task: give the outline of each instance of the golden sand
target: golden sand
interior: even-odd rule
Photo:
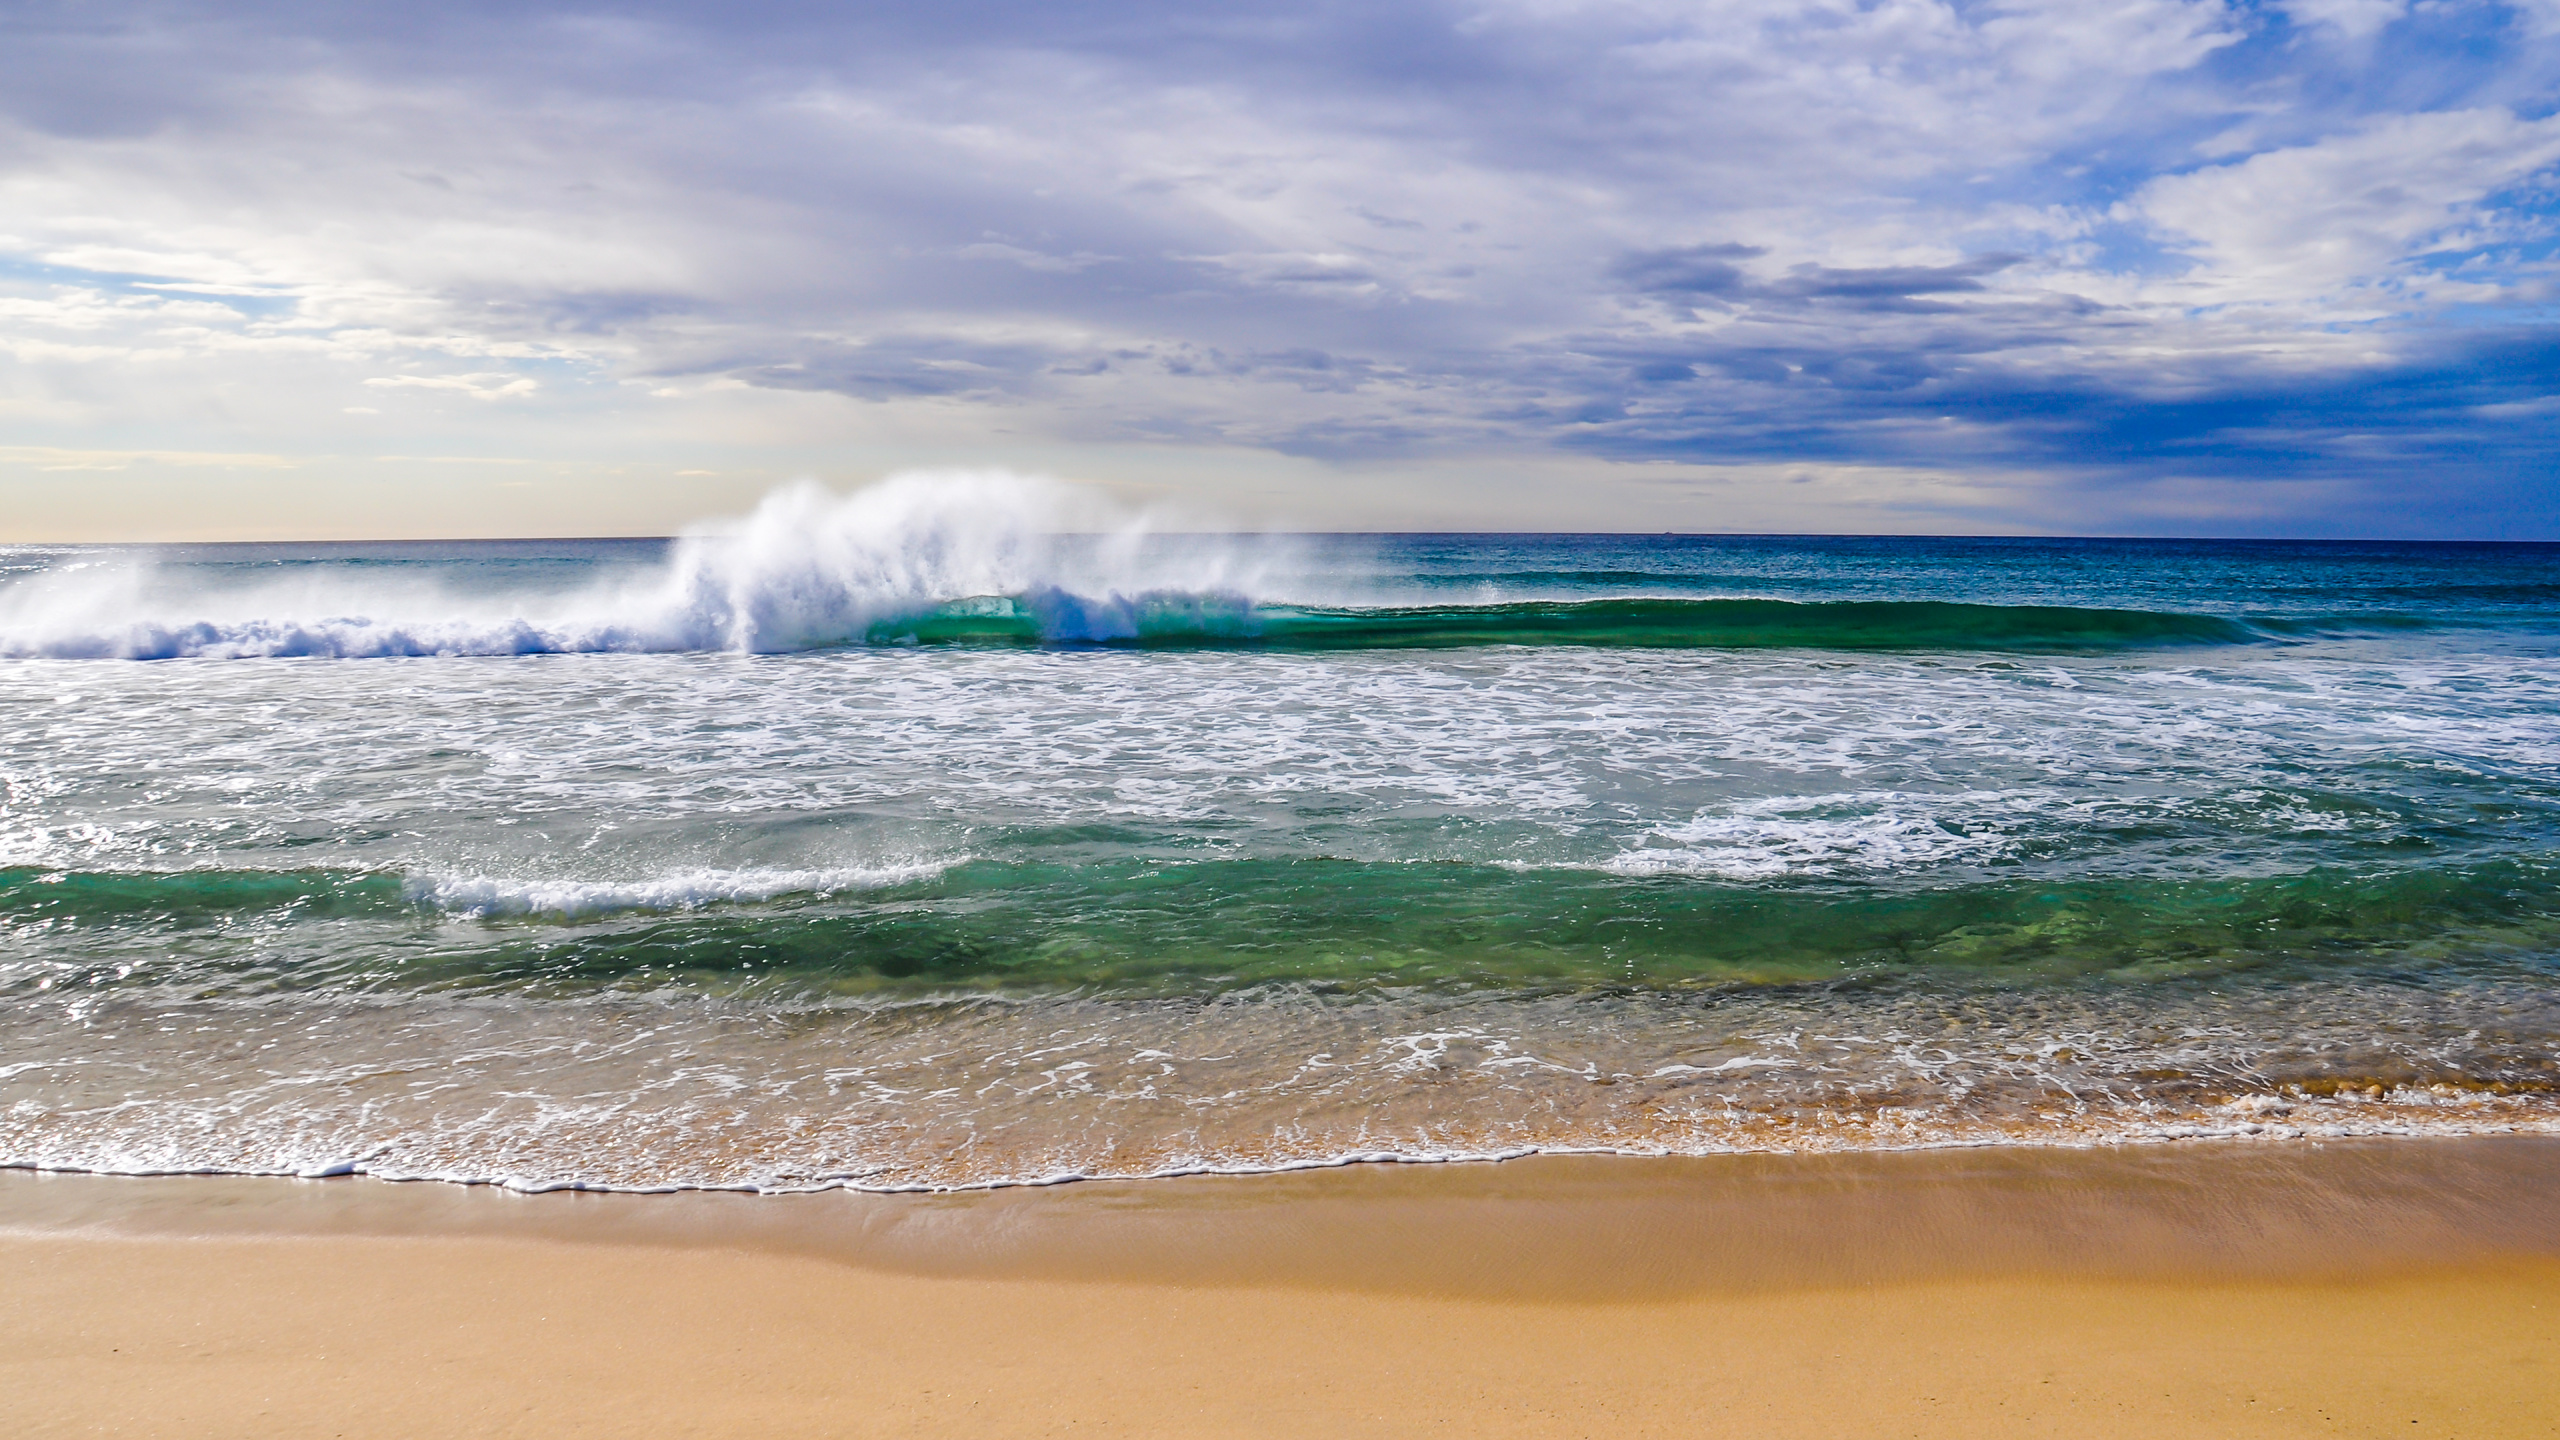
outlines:
[[[1885,1157],[1840,1163],[1570,1162],[1079,1187],[975,1197],[531,1197],[363,1181],[300,1182],[7,1177],[0,1185],[0,1422],[11,1434],[221,1436],[941,1435],[2024,1436],[2560,1436],[2560,1185],[2560,1145],[2193,1148],[2175,1155]]]

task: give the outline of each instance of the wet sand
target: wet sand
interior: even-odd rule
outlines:
[[[11,1433],[41,1435],[1405,1435],[2560,1435],[2560,1141],[2513,1139],[1693,1160],[1540,1159],[1493,1166],[1398,1166],[943,1196],[543,1196],[383,1182],[0,1175],[0,1387]]]

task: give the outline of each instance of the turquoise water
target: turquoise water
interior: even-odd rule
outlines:
[[[0,563],[0,1163],[109,1170],[345,1171],[558,1185],[914,1186],[1589,1148],[1653,1152],[2127,1141],[2224,1134],[2462,1133],[2560,1124],[2560,547],[1580,536],[1242,537],[1117,532],[1049,538],[1055,515],[966,493],[883,505],[785,496],[731,534],[671,541],[14,551]]]

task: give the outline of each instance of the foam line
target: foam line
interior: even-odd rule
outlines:
[[[464,916],[525,915],[571,917],[622,910],[682,910],[723,903],[752,903],[794,894],[819,895],[885,887],[932,878],[947,868],[947,862],[866,868],[702,870],[632,881],[537,880],[479,875],[413,877],[405,888],[415,902]]]

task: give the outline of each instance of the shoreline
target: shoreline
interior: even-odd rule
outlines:
[[[19,1432],[40,1435],[1051,1435],[1405,1435],[1418,1428],[1482,1435],[2560,1435],[2560,1139],[2521,1138],[1693,1159],[1536,1157],[1490,1165],[1408,1165],[927,1195],[544,1194],[382,1181],[0,1174],[0,1380]]]
[[[1761,1160],[1795,1163],[1829,1159],[1990,1151],[2090,1153],[2195,1146],[2301,1143],[2312,1146],[2538,1139],[2560,1141],[2560,1113],[2512,1115],[2494,1126],[2405,1115],[2296,1118],[2291,1111],[2331,1096],[2297,1090],[2268,1107],[2245,1109],[2217,1124],[2174,1122],[2139,1128],[1940,1139],[1902,1144],[1847,1144],[1818,1149],[1740,1146],[1700,1149],[1534,1144],[1476,1151],[1352,1151],[1259,1164],[1188,1163],[1154,1171],[1051,1174],[943,1184],[916,1182],[869,1184],[848,1175],[786,1184],[717,1181],[621,1184],[583,1180],[530,1180],[491,1174],[379,1171],[369,1156],[312,1169],[92,1169],[73,1164],[0,1161],[0,1175],[54,1175],[119,1179],[312,1180],[368,1179],[389,1183],[485,1188],[523,1195],[569,1193],[644,1196],[727,1194],[780,1197],[828,1194],[892,1197],[1043,1189],[1082,1184],[1129,1184],[1216,1179],[1248,1181],[1332,1170],[1401,1166],[1484,1166],[1543,1160],[1698,1163]]]
[[[931,1191],[515,1190],[502,1185],[362,1176],[121,1175],[0,1169],[0,1237],[75,1234],[130,1239],[473,1238],[726,1249],[798,1255],[902,1274],[1208,1285],[1249,1284],[1595,1298],[1996,1275],[2125,1279],[2328,1278],[2523,1257],[2560,1259],[2560,1136],[2233,1138],[2097,1147],[1996,1146],[1700,1157],[1537,1153],[1495,1160],[1353,1162],[1236,1174],[1209,1172]],[[1465,1258],[1497,1239],[1514,1258],[1497,1282]]]

